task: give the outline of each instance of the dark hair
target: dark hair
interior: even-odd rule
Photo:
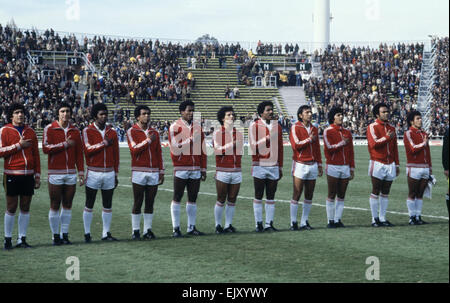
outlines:
[[[181,103],[180,102],[179,109],[180,112],[185,111],[188,106],[190,106],[195,107],[195,103],[191,101],[185,101]]]
[[[103,110],[107,111],[108,110],[106,105],[103,103],[96,103],[96,104],[92,106],[91,113],[91,118],[95,120],[99,111]]]
[[[301,118],[299,117],[303,112],[304,111],[308,109],[310,109],[312,108],[308,105],[304,105],[300,106],[297,112],[297,116],[298,120],[303,122]]]
[[[387,104],[383,103],[380,103],[376,104],[373,108],[372,112],[374,116],[374,118],[377,118],[377,115],[379,115],[379,112],[381,107],[385,107],[389,109],[389,106]]]
[[[9,123],[12,123],[12,117],[15,110],[21,109],[26,117],[27,113],[26,110],[23,104],[17,103],[13,103],[8,109],[8,119]]]
[[[262,102],[258,105],[257,110],[258,114],[261,115],[265,110],[266,106],[271,106],[273,108],[274,106],[272,102],[270,101],[264,101]]]
[[[223,106],[217,113],[217,119],[222,126],[224,124],[222,120],[224,119],[226,112],[230,112],[230,111],[234,112],[234,111],[233,107],[229,106]]]
[[[69,108],[70,110],[70,112],[71,116],[73,112],[72,108],[69,103],[68,103],[64,101],[65,102],[60,102],[57,107],[56,109],[56,113],[55,116],[57,117],[59,116],[59,112],[61,109],[62,108]]]
[[[151,111],[149,107],[145,105],[139,105],[135,108],[134,113],[134,115],[136,119],[141,115],[141,110],[148,110],[151,114]]]
[[[410,112],[407,116],[407,123],[408,127],[410,127],[412,123],[410,123],[414,120],[415,116],[422,116],[420,112],[416,110],[414,110]]]
[[[334,107],[332,108],[331,108],[328,114],[328,121],[330,125],[334,123],[334,119],[336,114],[340,113],[343,114],[343,112],[342,108],[338,107]]]

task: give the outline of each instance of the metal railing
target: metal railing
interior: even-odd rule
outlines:
[[[431,107],[433,100],[433,95],[432,93],[434,84],[435,76],[435,69],[436,49],[435,45],[428,46],[428,44],[426,49],[424,48],[419,87],[417,105],[417,109],[422,115],[423,124],[423,128],[426,132],[430,132],[431,122]]]

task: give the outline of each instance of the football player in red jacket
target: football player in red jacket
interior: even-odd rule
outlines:
[[[140,105],[135,108],[134,113],[137,123],[127,130],[127,138],[132,160],[132,182],[134,198],[134,204],[132,210],[132,229],[133,233],[132,238],[135,240],[140,240],[141,207],[145,196],[144,223],[144,232],[143,239],[148,240],[155,238],[152,228],[154,201],[158,190],[158,186],[163,184],[164,180],[164,166],[162,156],[160,137],[158,131],[150,127],[150,122],[151,112],[150,108],[144,105]]]
[[[379,103],[374,106],[372,113],[377,120],[368,126],[366,134],[368,141],[368,147],[370,156],[369,171],[368,173],[371,178],[372,184],[372,192],[370,196],[370,204],[372,215],[372,227],[388,226],[395,226],[386,219],[386,214],[389,202],[388,197],[392,183],[399,174],[399,161],[397,139],[395,127],[389,124],[389,109],[387,105],[383,103]]]
[[[77,171],[80,179],[80,186],[84,185],[84,162],[82,141],[79,129],[70,123],[72,112],[71,106],[66,102],[61,102],[56,111],[58,119],[45,127],[43,134],[42,143],[43,153],[48,154],[48,186],[50,201],[49,222],[53,237],[53,245],[71,244],[68,238],[68,232],[71,219],[71,214],[72,202],[76,191],[77,175]],[[62,204],[61,214],[58,212]]]
[[[20,213],[18,217],[18,238],[16,247],[28,248],[31,247],[26,241],[26,235],[29,223],[30,215],[30,206],[34,190],[40,188],[40,159],[36,134],[32,128],[25,124],[26,113],[23,104],[13,103],[8,110],[8,120],[11,122],[0,129],[0,157],[4,157],[4,186],[6,194],[6,209],[4,222],[5,236],[4,248],[7,250],[12,249],[12,232],[14,225],[15,213],[19,204],[19,196],[20,198]]]
[[[409,191],[407,201],[407,206],[409,214],[409,225],[419,225],[426,224],[426,222],[422,220],[421,215],[423,203],[423,198],[424,192],[428,184],[428,180],[432,172],[432,166],[429,142],[430,135],[422,130],[422,117],[419,111],[414,110],[409,113],[407,117],[407,123],[409,128],[404,135],[404,142],[407,161],[406,168],[408,187]]]

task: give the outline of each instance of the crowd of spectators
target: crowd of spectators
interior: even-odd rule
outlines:
[[[117,105],[112,119],[125,129],[132,119],[129,112],[120,108],[119,99],[125,97],[131,104],[140,99],[166,100],[176,102],[188,99],[195,84],[195,76],[181,67],[179,60],[190,58],[190,64],[197,63],[193,58],[211,58],[233,55],[240,83],[251,85],[251,78],[259,75],[266,79],[275,76],[280,86],[283,76],[287,78],[287,83],[304,86],[306,95],[313,107],[313,114],[319,126],[325,122],[329,108],[335,105],[342,106],[346,113],[344,123],[356,136],[365,136],[365,131],[371,120],[371,108],[380,101],[391,105],[392,121],[396,126],[398,134],[402,135],[406,128],[406,114],[417,107],[417,94],[419,89],[423,44],[401,44],[391,45],[381,44],[378,49],[344,46],[331,46],[321,54],[315,53],[314,60],[321,63],[323,75],[319,78],[313,76],[303,79],[294,74],[281,75],[276,72],[263,71],[254,53],[241,48],[240,44],[188,44],[183,46],[178,43],[163,43],[158,40],[108,39],[104,37],[85,38],[82,44],[72,35],[61,37],[51,29],[39,34],[34,31],[22,31],[0,24],[0,124],[6,124],[6,108],[13,102],[20,102],[26,105],[28,113],[28,123],[37,128],[43,128],[55,118],[54,108],[57,103],[63,100],[73,105],[75,124],[82,129],[88,122],[90,106],[95,103],[111,101]],[[434,100],[432,106],[432,135],[442,135],[448,122],[448,60],[449,42],[447,38],[433,40],[437,51],[435,87],[433,91]],[[99,74],[92,74],[83,69],[76,70],[72,67],[62,66],[31,65],[26,55],[28,50],[84,52],[90,61],[98,67]],[[280,54],[280,45],[265,44],[258,42],[257,54],[262,55]],[[286,44],[284,48],[286,56],[305,56],[298,47]],[[229,87],[224,94],[234,99],[239,93]],[[157,124],[162,134],[168,131],[168,121]],[[80,90],[79,83],[85,84],[85,90]],[[47,76],[43,71],[52,71]]]
[[[352,130],[354,135],[365,136],[366,128],[373,119],[371,112],[374,105],[380,102],[388,104],[391,109],[391,121],[396,127],[398,134],[402,135],[406,129],[406,116],[409,111],[417,107],[417,97],[420,80],[421,65],[422,61],[423,44],[406,44],[391,45],[381,44],[378,49],[344,46],[330,46],[319,58],[323,74],[322,78],[312,77],[304,84],[305,93],[313,106],[319,124],[326,122],[328,110],[335,105],[343,107],[345,114],[344,125]],[[433,134],[440,135],[441,131]]]

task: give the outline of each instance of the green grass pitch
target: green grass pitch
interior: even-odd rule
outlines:
[[[392,187],[387,217],[397,227],[389,228],[370,228],[369,194],[371,187],[367,174],[368,162],[367,146],[355,147],[357,167],[354,180],[350,183],[347,193],[343,218],[346,229],[326,229],[325,201],[327,192],[326,177],[319,178],[316,188],[309,220],[315,231],[289,232],[289,203],[292,194],[291,159],[291,147],[285,147],[284,176],[278,187],[274,226],[279,228],[280,232],[255,234],[252,202],[253,182],[250,174],[251,156],[243,156],[243,182],[238,200],[233,224],[239,231],[235,235],[214,235],[214,206],[216,201],[214,175],[214,157],[208,157],[208,178],[201,186],[198,202],[197,229],[207,233],[204,237],[171,239],[172,229],[170,211],[173,183],[172,166],[168,149],[163,149],[167,176],[157,195],[153,227],[157,239],[153,241],[132,242],[131,237],[131,218],[132,196],[130,174],[130,154],[127,148],[121,148],[119,187],[115,191],[113,202],[112,234],[121,240],[115,243],[100,241],[102,228],[101,215],[101,195],[97,196],[92,227],[93,244],[84,244],[82,213],[84,205],[84,188],[77,187],[70,229],[71,246],[52,247],[48,219],[49,203],[46,176],[47,157],[42,154],[43,174],[42,185],[33,198],[30,223],[27,238],[33,249],[14,249],[10,251],[0,251],[0,282],[66,282],[66,257],[77,256],[80,263],[80,282],[308,282],[377,282],[366,280],[366,272],[370,266],[365,260],[372,255],[379,259],[380,277],[379,282],[449,282],[449,223],[445,200],[445,193],[448,186],[445,180],[441,163],[441,147],[432,147],[433,171],[438,183],[433,189],[433,200],[424,199],[423,218],[432,224],[421,226],[409,226],[406,204],[407,191],[404,148],[400,146],[401,174]],[[185,193],[182,205],[181,219],[182,233],[186,231]],[[3,228],[4,196],[2,192],[0,224]],[[17,215],[13,235],[17,236]]]

